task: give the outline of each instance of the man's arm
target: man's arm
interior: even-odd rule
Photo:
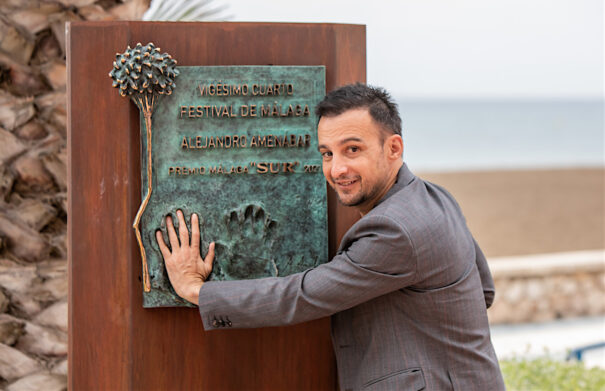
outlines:
[[[348,240],[349,246],[327,263],[303,272],[284,277],[274,277],[252,280],[226,281],[205,281],[199,290],[199,310],[206,330],[223,327],[252,328],[293,324],[323,317],[347,309],[381,295],[400,289],[413,283],[416,275],[416,254],[405,230],[390,218],[382,216],[368,216],[356,224],[355,232]]]
[[[479,272],[484,294],[486,304],[486,308],[490,308],[494,300],[495,294],[495,288],[492,276],[488,266],[487,260],[475,239],[473,238],[475,248],[476,256],[476,264]]]

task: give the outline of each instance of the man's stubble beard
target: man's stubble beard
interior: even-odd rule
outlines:
[[[357,195],[347,202],[343,201],[339,193],[336,189],[335,185],[330,184],[337,196],[338,200],[341,204],[345,206],[352,207],[358,206],[363,204],[369,200],[371,200],[377,196],[382,190],[385,185],[386,180],[384,180],[374,186],[368,191],[364,191],[364,185],[361,177],[358,178],[359,181],[360,189]],[[332,183],[335,183],[334,179]]]
[[[352,199],[348,201],[344,201],[340,194],[336,189],[335,186],[332,186],[337,196],[338,200],[341,204],[345,206],[352,207],[360,205],[367,201],[368,197],[369,198],[367,194],[363,191],[363,186],[361,182],[361,179],[359,179],[360,190]]]

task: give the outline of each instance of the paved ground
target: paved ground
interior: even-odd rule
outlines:
[[[492,340],[497,354],[500,359],[509,358],[514,356],[527,358],[548,355],[554,358],[564,360],[569,350],[592,344],[605,342],[605,316],[591,317],[559,320],[550,322],[512,325],[495,325],[491,327]],[[584,352],[583,361],[588,367],[599,366],[605,369],[605,348]]]

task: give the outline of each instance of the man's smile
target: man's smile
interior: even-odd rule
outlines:
[[[343,190],[348,190],[352,188],[356,183],[358,183],[360,178],[345,178],[347,179],[343,179],[333,180],[335,186]]]

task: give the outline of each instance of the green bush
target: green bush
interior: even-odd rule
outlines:
[[[550,358],[542,358],[526,360],[516,358],[500,361],[500,365],[502,370],[507,390],[512,391],[594,391],[605,390],[605,370],[598,368],[587,369],[582,363],[576,362],[566,362],[556,361]]]

